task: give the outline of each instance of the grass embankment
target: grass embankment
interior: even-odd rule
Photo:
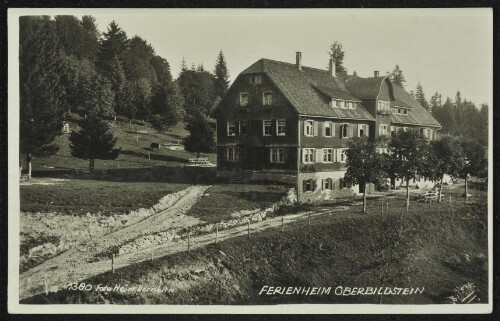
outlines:
[[[243,237],[236,238],[187,253],[182,253],[117,270],[114,274],[106,273],[83,282],[93,285],[93,290],[87,292],[65,290],[27,299],[23,303],[104,303],[127,304],[267,304],[290,303],[379,303],[379,297],[374,295],[336,296],[333,291],[337,286],[350,287],[376,287],[381,286],[424,287],[423,294],[415,295],[383,296],[383,303],[414,304],[444,303],[454,288],[468,282],[474,282],[478,287],[478,296],[482,303],[487,301],[487,209],[481,199],[474,197],[476,203],[471,204],[455,201],[450,211],[447,203],[435,204],[430,209],[426,203],[412,203],[409,213],[400,218],[404,205],[403,197],[391,199],[389,210],[380,215],[380,202],[371,202],[368,206],[368,214],[360,214],[357,208],[349,208],[343,212],[314,216],[309,229],[306,220],[286,225],[284,232],[272,230],[252,234],[251,238]],[[258,295],[264,285],[270,286],[333,287],[330,295]],[[174,291],[171,293],[139,293],[99,292],[94,290],[98,284],[112,286],[116,284],[135,286],[154,287],[161,285]],[[380,277],[385,272],[382,283]]]
[[[209,223],[216,223],[223,220],[238,218],[230,215],[241,210],[243,215],[249,211],[261,209],[262,210],[276,202],[286,194],[287,187],[283,185],[245,184],[220,184],[214,185],[207,189],[206,193],[209,195],[199,200],[186,214],[198,218]]]
[[[116,160],[95,160],[95,171],[109,170],[147,168],[154,166],[179,167],[184,163],[187,163],[189,158],[195,158],[196,154],[190,153],[183,150],[170,150],[162,147],[159,151],[150,151],[150,143],[154,142],[162,144],[172,142],[181,142],[187,133],[182,122],[172,127],[170,131],[160,132],[157,131],[146,123],[145,125],[131,124],[113,120],[109,121],[114,136],[118,138],[116,147],[123,149]],[[61,148],[54,156],[46,157],[35,157],[32,162],[33,170],[33,176],[41,175],[46,176],[54,176],[66,171],[75,169],[84,170],[88,169],[88,160],[78,159],[71,156],[69,144],[69,133],[56,137],[55,143]],[[215,154],[203,154],[202,157],[208,157],[211,162],[215,162]],[[71,130],[78,131],[78,125],[74,123],[70,123]],[[149,150],[150,156],[147,155]]]
[[[143,208],[148,208],[157,203],[159,199],[168,194],[176,192],[189,186],[185,184],[172,184],[156,182],[132,182],[125,184],[121,182],[104,181],[96,180],[81,180],[73,179],[67,180],[59,181],[52,185],[24,185],[20,187],[21,207],[21,211],[26,212],[45,212],[54,211],[59,214],[80,215],[88,213],[115,214],[127,213],[128,211]]]

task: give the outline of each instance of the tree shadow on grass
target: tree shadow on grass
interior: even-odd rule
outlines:
[[[73,169],[57,169],[39,170],[33,171],[33,177],[44,177],[72,179],[93,180],[117,182],[158,182],[184,184],[213,184],[215,180],[215,168],[199,167],[177,167],[157,166],[155,167],[133,168],[120,168],[97,170],[91,173],[87,171],[76,171]]]
[[[145,158],[143,159],[148,160],[155,161],[171,162],[180,163],[187,163],[188,161],[187,159],[170,155],[159,154],[159,153],[152,151],[149,150],[149,148],[143,148],[143,150],[150,151],[150,152],[149,156],[147,152],[141,153],[143,152],[139,152],[127,150],[123,150],[119,153],[121,154],[141,158]]]

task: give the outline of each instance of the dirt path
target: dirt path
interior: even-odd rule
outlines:
[[[50,287],[61,288],[62,283],[77,282],[89,276],[98,274],[105,271],[100,267],[104,262],[89,263],[88,260],[100,253],[139,237],[168,229],[196,225],[203,221],[185,214],[204,193],[209,186],[191,186],[179,192],[179,198],[168,208],[131,225],[88,242],[80,244],[60,254],[25,272],[20,275],[20,298],[28,297],[45,291],[45,282]],[[108,269],[111,263],[107,262]]]
[[[28,274],[31,270],[21,275],[20,282],[20,299],[44,292],[44,273],[47,273],[47,280],[49,291],[56,291],[66,286],[68,283],[81,281],[90,277],[110,271],[111,267],[111,259],[90,263],[84,263],[74,266],[63,268],[59,267],[53,270],[47,267],[29,275]],[[114,267],[117,269],[125,267],[129,265],[165,256],[180,252],[187,251],[187,239],[177,239],[177,240],[149,247],[149,248],[123,254],[115,258]],[[272,228],[280,227],[282,224],[282,217],[277,217],[250,224],[250,234],[260,232]],[[211,233],[190,237],[190,249],[196,249],[214,243],[215,233]],[[248,234],[248,225],[242,225],[227,230],[219,231],[218,240],[220,241]],[[309,215],[308,211],[300,214],[287,215],[284,221],[285,225],[298,220],[302,220],[306,222]],[[323,212],[311,214],[313,216],[323,214]]]

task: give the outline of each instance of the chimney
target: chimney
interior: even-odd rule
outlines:
[[[296,65],[299,70],[303,69],[302,68],[301,57],[302,59],[302,53],[300,52],[296,52]]]
[[[330,58],[329,63],[329,71],[331,75],[331,76],[335,77],[336,75],[336,67],[335,62],[333,58]]]
[[[374,71],[374,77],[379,77],[379,71],[375,70],[377,71]]]

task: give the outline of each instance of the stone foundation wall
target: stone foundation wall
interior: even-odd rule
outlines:
[[[345,171],[336,171],[334,172],[321,172],[301,173],[299,174],[298,185],[299,195],[298,200],[301,202],[312,202],[325,200],[329,200],[348,197],[356,195],[358,190],[358,186],[353,186],[350,188],[341,188],[340,181],[345,176]],[[304,188],[303,181],[311,179],[316,180],[316,188],[312,191],[305,191]],[[332,189],[323,189],[322,181],[328,178],[331,178],[333,184]]]

